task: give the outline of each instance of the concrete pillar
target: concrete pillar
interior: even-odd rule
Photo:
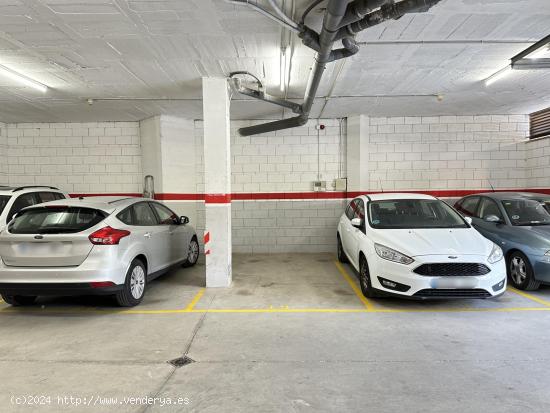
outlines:
[[[364,115],[348,117],[347,122],[347,152],[346,156],[347,174],[347,188],[348,192],[359,192],[363,193],[372,188],[369,182],[369,126],[369,117]]]
[[[140,129],[142,152],[142,168],[143,176],[150,175],[154,176],[156,198],[163,201],[178,214],[188,216],[193,225],[197,225],[197,201],[186,199],[185,194],[196,194],[196,172],[194,122],[193,120],[170,116],[162,115],[149,118],[140,122]]]
[[[210,240],[205,244],[206,262],[206,287],[227,287],[231,285],[232,279],[231,201],[230,197],[231,191],[230,125],[230,98],[228,84],[226,78],[203,78],[204,155],[205,183],[205,213],[206,218],[205,235]]]

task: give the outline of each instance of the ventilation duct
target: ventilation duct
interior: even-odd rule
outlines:
[[[303,23],[297,24],[287,17],[277,6],[273,0],[268,1],[277,15],[271,15],[273,19],[286,27],[299,27],[298,36],[302,39],[302,43],[316,51],[312,69],[308,80],[303,103],[299,104],[269,95],[260,86],[258,90],[244,86],[239,79],[233,77],[233,85],[239,93],[282,106],[291,109],[298,116],[239,129],[239,133],[243,136],[255,135],[284,129],[302,126],[307,123],[313,102],[327,64],[334,61],[352,56],[360,50],[355,40],[355,35],[361,31],[388,20],[397,19],[408,13],[423,12],[428,10],[441,0],[403,0],[395,3],[388,0],[329,0],[326,8],[320,33],[314,31]],[[338,39],[342,41],[343,48],[333,49],[334,44]],[[247,0],[228,0],[232,3],[242,3],[249,4]]]

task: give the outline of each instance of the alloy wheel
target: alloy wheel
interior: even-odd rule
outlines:
[[[136,266],[132,271],[130,279],[130,290],[132,295],[134,299],[140,299],[144,292],[145,284],[145,272],[141,266]]]
[[[510,262],[510,274],[513,280],[516,285],[521,285],[526,280],[527,276],[527,269],[525,261],[519,256],[514,256]]]
[[[192,264],[193,264],[198,260],[199,252],[199,247],[198,242],[194,239],[190,242],[189,247],[188,256],[187,261]]]

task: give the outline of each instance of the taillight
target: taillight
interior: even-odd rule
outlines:
[[[88,237],[91,243],[95,245],[118,245],[121,239],[125,237],[130,235],[130,231],[111,228],[112,227],[107,226],[98,230],[93,233]]]

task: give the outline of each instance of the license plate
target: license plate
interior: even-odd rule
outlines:
[[[440,278],[436,278],[431,281],[431,287],[438,289],[460,289],[475,288],[477,285],[477,281],[473,279],[453,278],[442,277]]]
[[[43,256],[54,255],[54,256],[66,254],[70,248],[70,244],[68,244],[57,242],[48,242],[44,243],[25,243],[19,244],[17,249],[20,254],[27,256]]]

